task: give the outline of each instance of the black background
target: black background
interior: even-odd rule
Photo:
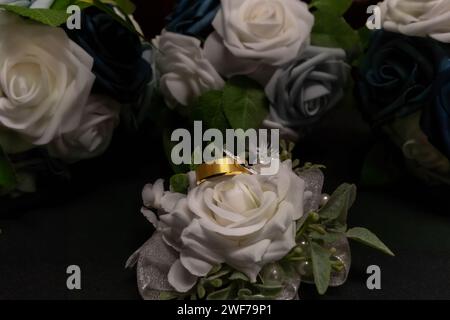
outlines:
[[[147,132],[130,142],[127,136],[118,137],[113,147],[101,158],[74,165],[71,183],[29,199],[19,206],[20,210],[3,207],[0,212],[0,299],[138,299],[135,271],[123,269],[127,258],[151,235],[152,227],[140,213],[141,200],[140,193],[144,184],[170,175],[170,169],[164,160],[160,139],[150,125]],[[330,289],[326,296],[318,297],[313,286],[301,285],[300,298],[310,299],[450,299],[450,193],[448,189],[423,187],[416,180],[405,178],[402,184],[386,188],[359,189],[357,201],[350,213],[349,226],[368,226],[397,254],[395,258],[385,256],[358,244],[352,244],[353,263],[348,282],[342,287]],[[356,111],[340,109],[331,113],[318,129],[312,132],[306,140],[298,145],[295,153],[301,160],[322,163],[327,166],[325,191],[330,192],[342,182],[358,182],[363,157],[375,139]],[[156,35],[164,25],[164,18],[171,8],[170,1],[142,1],[135,1],[138,5],[137,17],[143,26],[148,37]],[[82,291],[69,291],[66,287],[66,268],[70,265],[80,265],[82,272]],[[373,264],[380,266],[382,273],[382,290],[369,291],[366,286],[366,268]],[[353,23],[360,24],[361,15],[353,14]]]

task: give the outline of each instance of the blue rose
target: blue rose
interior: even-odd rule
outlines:
[[[137,35],[128,30],[115,20],[109,15],[95,8],[89,8],[82,12],[81,30],[66,30],[70,38],[78,44],[90,55],[94,58],[94,63],[93,72],[96,76],[96,81],[94,85],[94,91],[108,95],[123,103],[131,103],[136,101],[145,88],[147,84],[151,79],[151,66],[142,58],[143,48],[141,41]]]
[[[428,137],[429,141],[450,160],[450,59],[447,59],[442,62],[439,74],[435,83],[435,98],[431,106],[424,109],[423,112],[421,122],[422,129]]]
[[[292,128],[301,128],[306,126],[315,124],[343,98],[345,86],[349,75],[350,67],[345,63],[346,55],[345,51],[341,49],[309,46],[299,58],[291,63],[282,67],[276,71],[265,88],[266,93],[272,105],[271,112],[272,119],[284,126]]]
[[[169,31],[197,37],[205,39],[213,30],[212,26],[212,22],[216,14],[220,7],[220,0],[179,0],[174,12],[167,18],[168,22],[166,29]]]
[[[374,32],[369,49],[361,64],[359,77],[357,85],[362,111],[371,123],[375,126],[383,125],[394,120],[411,114],[429,104],[432,99],[433,84],[439,68],[439,63],[446,54],[444,49],[438,42],[428,38],[410,37],[399,34],[382,31]]]

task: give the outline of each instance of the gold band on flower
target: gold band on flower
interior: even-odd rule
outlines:
[[[196,172],[197,184],[203,183],[206,179],[226,175],[230,175],[247,174],[252,173],[243,166],[237,163],[231,158],[226,157],[218,159],[211,163],[206,163],[202,164],[197,167]]]

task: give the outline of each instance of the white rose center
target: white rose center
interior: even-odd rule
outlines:
[[[47,71],[39,64],[30,57],[13,64],[5,70],[3,87],[5,88],[5,93],[13,104],[20,105],[26,107],[38,105],[43,99],[45,99],[49,92],[49,76]]]
[[[249,187],[242,183],[237,181],[226,181],[216,185],[214,188],[214,200],[217,206],[224,210],[237,214],[244,216],[251,210],[260,207],[260,201],[257,197],[249,188]],[[215,217],[216,221],[221,225],[225,225],[229,224],[229,221],[226,221],[216,216]]]
[[[244,8],[244,20],[247,24],[249,29],[256,37],[269,39],[275,37],[281,33],[283,29],[285,20],[285,11],[283,6],[280,2],[271,0],[262,0],[254,3]]]

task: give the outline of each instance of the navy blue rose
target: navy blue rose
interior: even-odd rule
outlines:
[[[450,159],[450,60],[446,59],[441,65],[440,72],[435,83],[435,98],[431,106],[432,107],[425,108],[422,115],[421,123],[422,129],[428,137],[429,141],[449,159]]]
[[[96,76],[94,87],[95,92],[106,94],[123,103],[130,103],[136,101],[145,88],[147,84],[151,79],[151,67],[142,57],[143,47],[138,36],[125,28],[109,15],[95,8],[90,8],[83,11],[82,15],[81,30],[66,30],[70,38],[78,44],[90,55],[94,58],[94,63],[93,72]]]
[[[167,18],[167,23],[166,30],[177,33],[193,36],[204,39],[213,31],[212,22],[220,7],[220,0],[179,0],[173,13]]]
[[[394,120],[411,114],[429,104],[432,99],[433,84],[439,68],[439,63],[445,55],[444,49],[438,42],[428,38],[410,37],[399,34],[382,31],[376,31],[373,36],[369,49],[361,64],[357,88],[361,107],[364,114],[374,126],[382,125]]]

